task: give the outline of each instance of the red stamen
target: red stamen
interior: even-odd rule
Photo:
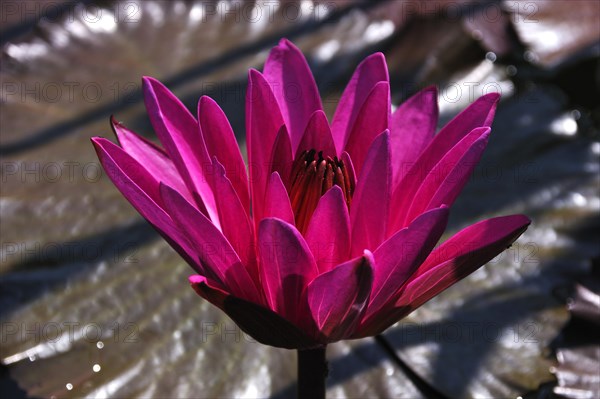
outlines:
[[[348,208],[350,207],[352,195],[354,190],[354,183],[351,179],[343,162],[336,157],[329,157],[324,158],[322,152],[317,152],[313,149],[309,151],[304,151],[294,162],[292,168],[290,196],[291,205],[294,212],[296,225],[300,232],[304,233],[321,196],[325,194],[333,185],[337,185],[342,189]]]

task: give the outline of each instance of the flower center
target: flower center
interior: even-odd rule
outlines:
[[[300,232],[304,233],[321,196],[325,194],[333,185],[337,185],[342,189],[348,208],[350,207],[353,192],[354,192],[354,182],[351,178],[343,161],[334,156],[333,158],[329,157],[324,158],[322,151],[311,150],[309,151],[303,151],[301,155],[294,161],[291,174],[292,182],[290,192],[290,199],[295,218],[296,225]]]

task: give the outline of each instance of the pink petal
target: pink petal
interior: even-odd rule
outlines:
[[[299,326],[312,322],[310,315],[303,314],[301,300],[306,287],[318,274],[317,266],[304,239],[294,226],[279,219],[273,218],[265,218],[260,223],[258,233],[259,253],[261,280],[269,307],[288,320]]]
[[[211,158],[215,156],[218,160],[225,168],[227,176],[232,183],[241,202],[249,215],[249,194],[248,177],[245,164],[243,159],[235,136],[227,117],[217,103],[209,97],[203,95],[198,104],[198,119],[208,152]]]
[[[200,272],[203,272],[203,266],[199,265],[185,235],[180,232],[169,216],[163,209],[164,205],[159,193],[159,182],[133,158],[118,146],[106,139],[96,137],[91,139],[106,174],[123,195],[134,207],[169,243],[190,265]]]
[[[268,182],[265,201],[264,213],[264,217],[273,217],[281,219],[290,224],[294,225],[294,216],[289,197],[285,187],[280,177],[278,172],[273,172]]]
[[[214,198],[207,176],[211,172],[205,170],[206,167],[210,168],[210,159],[197,122],[184,105],[161,83],[155,79],[148,77],[143,77],[144,100],[150,120],[160,140],[191,192],[196,194],[195,198],[200,208],[204,207],[214,224],[219,226],[218,215]]]
[[[257,270],[253,227],[245,210],[231,182],[226,176],[225,170],[215,157],[213,159],[213,167],[214,171],[213,182],[213,186],[215,195],[218,205],[219,218],[222,222],[222,230],[224,235],[236,251],[242,262],[248,269],[253,277],[258,277],[258,272]]]
[[[277,135],[271,151],[270,162],[270,172],[278,172],[285,187],[289,190],[290,189],[291,181],[290,183],[293,158],[291,148],[290,138],[285,125],[282,125]]]
[[[193,197],[187,188],[175,166],[166,153],[160,148],[150,141],[138,135],[121,124],[111,117],[111,124],[122,148],[139,163],[158,181],[162,181],[174,188],[183,195],[189,201],[193,201]]]
[[[394,188],[391,201],[391,207],[397,211],[392,217],[388,230],[388,235],[405,226],[407,222],[406,216],[413,199],[423,180],[446,154],[467,135],[477,128],[482,127],[488,127],[492,120],[499,95],[495,92],[481,97],[458,115],[443,128],[430,142],[413,165],[408,169],[403,178]]]
[[[301,155],[304,150],[308,151],[312,149],[316,150],[317,152],[322,151],[324,158],[337,156],[329,124],[325,113],[321,110],[317,110],[312,115],[309,120],[299,145],[298,146],[295,157],[296,159]]]
[[[335,144],[338,154],[341,154],[342,151],[353,127],[356,119],[367,97],[377,83],[389,81],[387,67],[384,55],[381,53],[375,53],[363,60],[356,69],[345,89],[341,97],[332,121],[332,128]]]
[[[498,101],[501,96],[497,93],[490,93],[479,98],[468,107],[460,113],[441,129],[424,151],[417,163],[422,162],[425,164],[435,165],[441,158],[465,136],[473,130],[479,127],[487,127],[491,126]],[[423,162],[421,158],[428,161]]]
[[[351,157],[355,167],[356,173],[360,174],[368,150],[374,139],[388,128],[391,108],[390,103],[390,88],[388,82],[379,82],[374,87],[365,101],[358,114],[353,125],[344,149]]]
[[[489,126],[475,129],[451,149],[425,177],[413,199],[412,204],[403,222],[404,225],[426,210],[445,204],[450,207],[466,183],[473,170],[478,163],[486,147],[490,132]]]
[[[357,338],[379,334],[392,325],[453,284],[459,281],[489,261],[513,243],[525,230],[530,222],[527,217],[520,215],[515,215],[485,220],[462,230],[431,253],[425,262],[405,284],[401,294],[394,307],[379,313],[372,317],[369,322],[361,325],[359,333],[353,338]]]
[[[319,269],[319,273],[324,273],[341,263],[348,258],[350,251],[350,221],[347,207],[342,190],[339,186],[334,186],[321,197],[309,223],[305,237],[309,247],[317,263]]]
[[[262,210],[267,180],[271,172],[269,163],[271,159],[271,153],[277,135],[284,123],[277,102],[269,85],[260,72],[250,69],[248,76],[248,86],[246,98],[246,123],[247,147],[251,186],[252,210],[254,219],[256,223],[261,219]]]
[[[394,301],[402,286],[429,254],[436,244],[446,228],[449,213],[447,207],[441,207],[429,211],[419,216],[406,228],[402,229],[386,241],[374,252],[374,256],[376,264],[372,292],[366,317],[372,316],[381,308]]]
[[[390,122],[392,159],[393,171],[393,186],[395,187],[402,178],[408,169],[419,156],[429,143],[433,137],[437,126],[438,118],[437,88],[433,85],[420,91],[401,104],[392,115]]]
[[[331,270],[315,278],[308,286],[307,293],[309,308],[320,332],[331,342],[346,338],[352,335],[366,308],[369,298],[373,276],[374,264],[373,255],[367,250],[364,255],[337,266]]]
[[[391,173],[389,132],[385,131],[374,140],[369,150],[363,169],[358,178],[356,190],[352,199],[351,210],[352,250],[352,256],[358,256],[366,249],[373,249],[378,247],[383,241],[385,237],[391,191]]]
[[[419,269],[415,277],[445,262],[454,260],[465,256],[469,256],[473,253],[481,251],[488,251],[483,253],[484,257],[489,257],[490,260],[505,248],[511,244],[516,238],[522,234],[531,222],[525,215],[511,215],[487,219],[479,222],[465,228],[454,235],[431,253]],[[495,247],[501,248],[497,253]],[[510,240],[516,234],[515,239]]]
[[[486,220],[464,229],[433,252],[425,263],[407,283],[400,297],[396,303],[396,308],[401,308],[404,314],[408,314],[447,288],[466,277],[510,246],[526,229],[530,222],[524,215],[514,215]],[[437,263],[445,258],[443,262]]]
[[[313,76],[303,54],[296,46],[286,39],[282,39],[277,46],[272,49],[265,63],[264,70],[264,76],[271,86],[291,138],[292,148],[294,152],[300,141],[310,116],[317,110],[322,110],[320,96]]]
[[[182,232],[185,232],[197,255],[197,259],[205,268],[204,276],[218,284],[225,290],[233,295],[256,302],[260,302],[260,295],[250,275],[229,243],[222,234],[206,217],[190,204],[178,193],[168,186],[161,183],[161,194],[169,213]]]

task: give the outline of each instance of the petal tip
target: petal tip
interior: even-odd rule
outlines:
[[[144,75],[143,77],[142,75],[142,87],[145,88],[149,88],[157,84],[161,84],[157,79],[149,76]]]
[[[491,103],[497,104],[501,97],[501,93],[497,92],[492,92],[487,94],[486,94],[481,97],[479,97],[483,100],[488,101]]]
[[[188,280],[190,284],[194,285],[202,283],[206,280],[205,279],[203,276],[197,275],[192,275],[188,277]]]

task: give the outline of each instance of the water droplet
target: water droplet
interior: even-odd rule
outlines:
[[[101,366],[98,364],[94,364],[92,368],[95,373],[96,371],[96,373],[100,371],[101,370]]]
[[[538,59],[537,55],[533,52],[528,50],[529,51],[525,51],[524,56],[525,60],[531,63],[534,63],[538,61]]]
[[[576,134],[578,130],[578,126],[576,120],[569,114],[565,114],[560,117],[552,122],[550,126],[551,131],[556,134],[561,135],[572,136]]]
[[[485,56],[486,59],[491,62],[495,62],[497,58],[496,54],[493,52],[487,52]]]
[[[36,355],[30,355],[29,358],[30,361],[32,362],[36,360],[37,359]]]
[[[96,345],[98,349],[102,349],[104,347],[104,343],[102,341],[98,341],[96,344]]]
[[[71,383],[67,383],[66,386],[67,390],[69,390],[69,391],[73,389],[73,385]]]
[[[506,72],[508,76],[514,76],[516,75],[518,70],[517,69],[514,65],[510,65],[506,67]]]

